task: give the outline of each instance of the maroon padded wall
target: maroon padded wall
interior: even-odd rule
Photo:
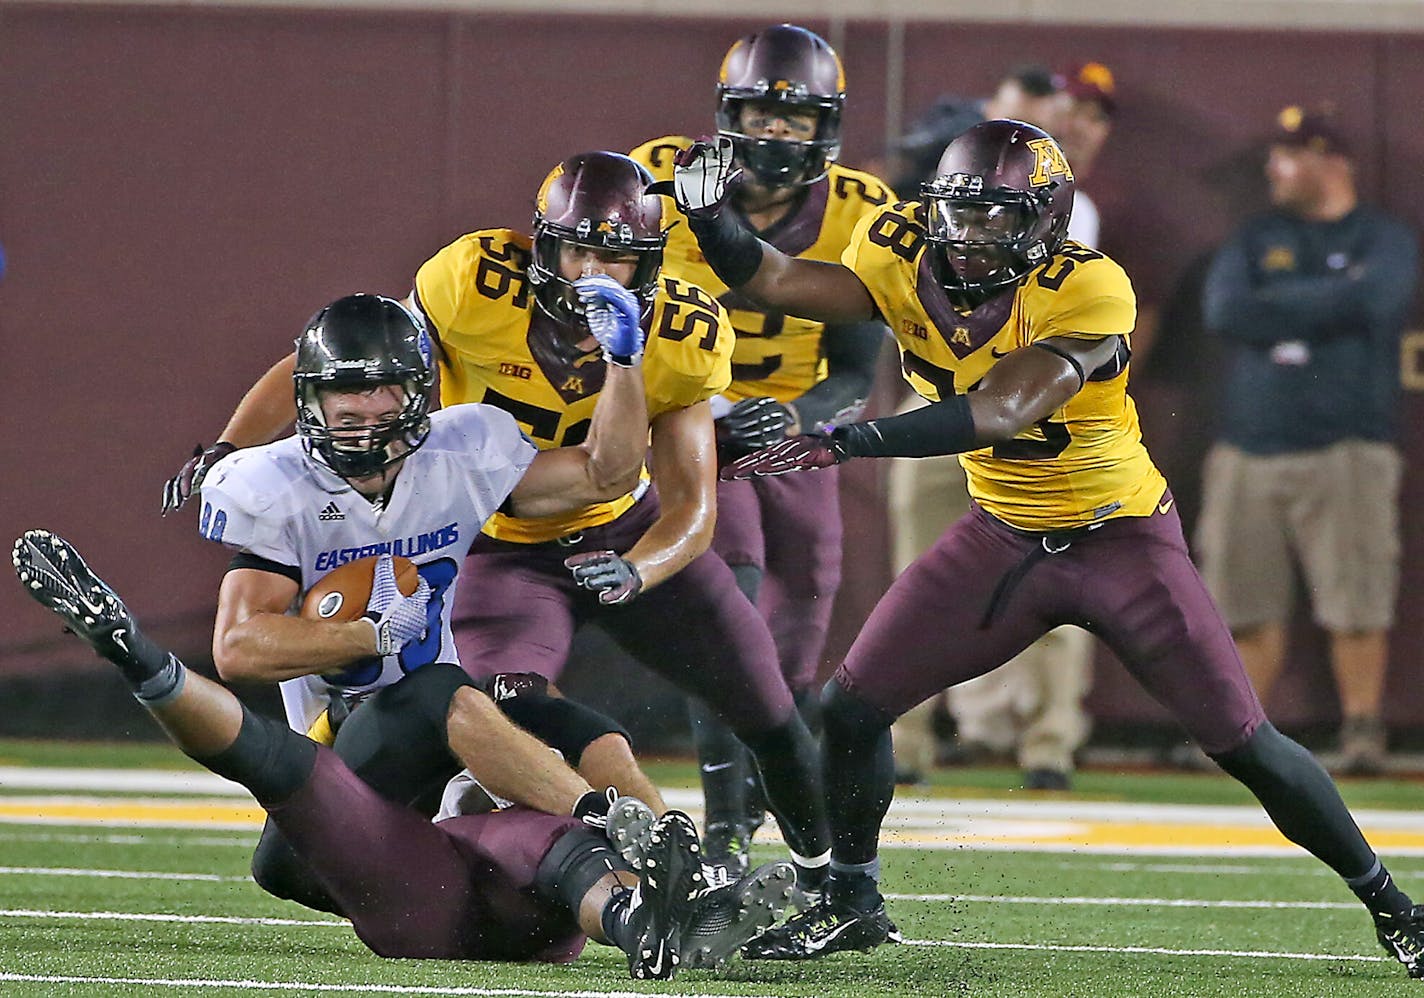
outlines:
[[[534,190],[552,162],[580,148],[626,148],[654,135],[711,128],[712,80],[729,39],[755,25],[740,21],[549,16],[6,4],[0,6],[0,227],[10,266],[0,286],[0,339],[10,374],[0,464],[5,469],[0,541],[33,524],[67,532],[166,641],[201,654],[225,555],[196,537],[191,510],[164,521],[156,515],[160,485],[198,440],[212,440],[245,387],[283,352],[315,306],[354,289],[404,293],[417,264],[451,237],[478,226],[527,224]],[[1105,246],[1129,268],[1149,312],[1171,292],[1184,265],[1220,238],[1255,187],[1241,155],[1284,102],[1332,98],[1349,114],[1368,194],[1421,222],[1418,165],[1424,150],[1413,112],[1424,89],[1424,37],[1353,34],[958,25],[914,22],[905,29],[905,116],[912,116],[941,92],[984,93],[1009,63],[1099,57],[1116,70],[1123,90],[1120,122],[1097,173],[1087,184],[1104,210]],[[840,654],[886,580],[879,468],[846,475],[853,566],[829,656]],[[859,165],[880,154],[889,67],[885,24],[849,22],[842,42],[851,93],[845,161]],[[1391,682],[1391,720],[1424,725],[1424,701],[1407,695],[1424,676],[1419,644],[1424,607],[1424,522],[1415,514],[1418,473],[1406,480],[1406,576]],[[51,669],[86,660],[12,584],[0,583],[0,669]],[[1273,705],[1284,724],[1328,720],[1335,706],[1315,685],[1320,650],[1309,643]],[[1105,721],[1162,718],[1115,665],[1104,663],[1092,705]],[[1192,396],[1160,396],[1149,380],[1136,389],[1169,447],[1202,432]]]

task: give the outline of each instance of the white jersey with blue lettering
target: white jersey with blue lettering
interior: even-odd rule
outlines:
[[[449,623],[461,563],[482,527],[509,495],[538,451],[507,412],[485,404],[461,404],[432,413],[429,437],[402,465],[386,503],[375,505],[307,453],[299,436],[232,453],[214,466],[201,485],[200,533],[298,578],[302,596],[331,569],[360,558],[385,552],[411,559],[432,589],[426,635],[394,655],[356,662],[338,673],[300,677],[280,683],[288,720],[293,728],[305,733],[338,689],[364,693],[391,684],[413,669],[435,662],[459,663]],[[300,597],[287,612],[296,613]]]

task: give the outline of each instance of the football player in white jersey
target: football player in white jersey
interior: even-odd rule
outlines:
[[[279,682],[290,726],[326,742],[334,740],[329,719],[355,701],[433,663],[459,664],[448,621],[460,563],[484,522],[500,507],[535,516],[556,514],[627,492],[637,480],[649,435],[640,362],[642,341],[637,301],[607,278],[586,278],[579,284],[609,362],[607,383],[584,445],[539,452],[504,411],[476,403],[430,412],[435,378],[431,341],[418,320],[395,300],[367,294],[342,298],[316,313],[298,342],[294,380],[298,411],[296,436],[230,455],[216,464],[202,485],[201,533],[237,551],[220,591],[212,651],[222,678]],[[517,681],[489,685],[500,707],[483,695],[462,697],[463,710],[454,713],[448,683],[413,684],[361,707],[336,743],[338,754],[379,793],[432,815],[460,757],[492,796],[557,814],[608,806],[591,785],[613,786],[664,811],[656,790],[634,762],[625,732],[604,716]],[[343,623],[305,619],[288,612],[317,580],[345,562],[382,555],[370,604],[361,619]],[[332,911],[332,899],[269,821],[254,859],[254,876],[270,893]],[[407,557],[419,567],[420,587],[407,598],[395,587],[390,556]],[[563,753],[567,766],[509,721],[505,714]]]

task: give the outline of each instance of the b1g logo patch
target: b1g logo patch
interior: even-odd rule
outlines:
[[[344,603],[344,595],[338,591],[332,591],[324,596],[320,601],[317,608],[317,616],[322,619],[330,619],[339,613]]]

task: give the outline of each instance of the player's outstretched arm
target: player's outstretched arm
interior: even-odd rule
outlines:
[[[606,365],[605,381],[597,401],[586,440],[581,445],[540,451],[511,494],[512,511],[519,517],[552,516],[625,495],[636,486],[648,446],[649,426],[641,361],[643,346],[640,303],[632,293],[608,277],[588,277],[575,283],[585,302],[591,330],[602,346]]]
[[[840,264],[812,261],[789,256],[759,239],[725,207],[741,171],[735,167],[731,140],[720,137],[713,142],[697,142],[678,154],[671,189],[658,192],[671,194],[685,216],[709,265],[729,287],[736,288],[766,307],[790,314],[826,322],[857,322],[873,318],[877,312],[871,295],[854,272]]]
[[[179,510],[200,487],[206,474],[218,460],[237,449],[264,444],[276,439],[295,419],[295,408],[291,386],[295,360],[294,353],[275,363],[246,393],[215,444],[206,448],[199,445],[192,456],[173,477],[165,483],[161,512],[165,514]]]
[[[828,433],[803,434],[735,462],[722,471],[722,477],[732,481],[828,467],[856,457],[928,457],[970,451],[1010,440],[1067,403],[1084,386],[1088,374],[1110,362],[1118,351],[1120,336],[1097,339],[1051,338],[1013,352],[993,366],[974,392],[946,396],[935,404],[901,415],[840,426]]]
[[[338,670],[357,660],[377,654],[377,635],[372,626],[361,620],[346,622],[319,621],[285,615],[299,591],[298,583],[283,575],[258,569],[236,567],[225,575],[220,590],[213,640],[213,658],[219,674],[224,680],[278,681],[299,676]]]

